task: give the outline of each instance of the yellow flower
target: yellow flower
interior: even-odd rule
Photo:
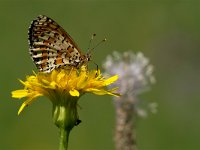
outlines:
[[[56,126],[60,129],[60,149],[66,149],[67,147],[69,134],[72,128],[77,125],[82,121],[79,118],[77,108],[78,104],[78,100],[83,94],[88,93],[93,93],[99,95],[104,95],[106,94],[114,96],[119,96],[119,94],[114,92],[118,89],[116,88],[108,89],[107,86],[111,84],[117,80],[118,76],[116,75],[106,79],[103,77],[99,70],[94,70],[88,71],[86,66],[82,66],[81,69],[74,68],[70,70],[64,69],[56,69],[49,73],[42,73],[44,72],[35,73],[31,76],[27,76],[25,81],[19,80],[24,85],[24,89],[12,91],[12,98],[28,98],[22,104],[18,112],[19,115],[24,108],[33,102],[37,97],[41,96],[45,96],[49,98],[53,105],[52,114],[53,121]]]
[[[115,93],[114,93],[117,89],[118,88],[107,89],[107,86],[111,84],[117,80],[118,76],[116,75],[111,77],[107,79],[104,78],[100,72],[100,70],[96,70],[88,71],[84,66],[79,70],[75,69],[75,68],[70,70],[62,69],[53,70],[51,73],[44,73],[40,72],[36,74],[29,76],[26,77],[26,81],[19,80],[24,85],[24,89],[23,89],[12,91],[12,97],[21,99],[19,98],[27,97],[27,100],[23,102],[18,112],[18,114],[20,114],[24,108],[26,106],[27,106],[33,102],[37,97],[41,96],[45,96],[49,98],[53,103],[61,103],[58,101],[64,101],[68,99],[73,99],[74,101],[78,100],[79,97],[85,93],[93,93],[99,95],[104,95],[106,94],[114,96],[119,96],[119,94]]]

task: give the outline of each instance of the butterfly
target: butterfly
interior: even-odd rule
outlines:
[[[52,19],[44,15],[40,15],[34,20],[33,20],[29,28],[28,35],[29,47],[29,51],[32,59],[36,66],[40,71],[48,73],[57,68],[62,67],[67,67],[69,68],[74,67],[79,68],[83,65],[88,63],[90,61],[91,55],[89,51],[86,55],[82,54],[81,50],[80,49],[69,34],[60,26]]]

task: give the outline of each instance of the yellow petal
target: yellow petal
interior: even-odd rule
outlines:
[[[20,82],[24,85],[25,85],[25,82],[19,79]]]
[[[71,96],[75,96],[79,97],[80,95],[80,94],[77,90],[73,89],[75,90],[70,90],[69,92]]]
[[[72,68],[69,73],[68,76],[71,78],[77,78],[77,73],[76,69]]]
[[[29,105],[29,103],[31,103],[33,99],[31,98],[29,99],[28,99],[24,102],[23,103],[20,107],[20,109],[18,111],[18,115],[22,112],[25,107]]]
[[[35,98],[39,96],[42,96],[42,94],[38,94],[40,93],[36,94],[32,94],[34,95],[32,96],[24,102],[23,103],[20,107],[20,109],[18,111],[18,115],[22,112],[25,107],[29,105],[35,100],[37,100]]]
[[[32,71],[35,76],[38,74],[33,70],[34,71]]]
[[[100,89],[90,88],[86,90],[89,92],[91,92],[97,95],[104,95],[109,94],[107,95],[118,96],[116,97],[120,96],[117,92],[116,94],[109,91],[107,91],[103,89]]]
[[[43,79],[41,80],[43,84],[48,85],[51,83],[47,80],[45,79]]]
[[[87,92],[91,92],[98,95],[104,95],[108,93],[105,91],[106,90],[92,88],[90,88],[86,89]]]
[[[116,76],[113,76],[109,78],[106,80],[105,81],[105,86],[109,85],[116,81],[118,79],[118,75],[114,75]]]
[[[77,83],[77,87],[80,89],[82,89],[89,83],[87,82],[86,81],[86,76],[82,75],[83,76],[80,76]]]
[[[12,91],[12,93],[11,93],[13,98],[22,98],[27,96],[28,94],[28,90],[14,90],[16,91]]]
[[[55,83],[57,82],[52,81],[49,86],[51,89],[55,89],[57,84]]]
[[[113,92],[119,89],[119,87],[116,87],[108,90],[109,92]]]
[[[26,107],[27,106],[25,102],[20,106],[20,109],[18,111],[18,115],[23,111],[24,107]]]
[[[64,78],[65,74],[66,75],[64,71],[65,70],[61,70],[57,75],[57,82],[59,83],[62,78]]]
[[[56,69],[55,71],[54,69],[51,74],[51,79],[52,81],[56,81],[57,73]]]

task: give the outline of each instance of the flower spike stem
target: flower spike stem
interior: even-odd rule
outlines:
[[[134,105],[129,101],[118,98],[119,99],[115,99],[116,116],[116,121],[115,134],[115,138],[114,136],[116,150],[137,150],[136,140],[135,125],[136,114],[134,109]]]

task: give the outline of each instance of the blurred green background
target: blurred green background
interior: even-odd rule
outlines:
[[[22,86],[17,79],[25,79],[25,76],[32,73],[36,68],[30,58],[28,51],[27,33],[30,22],[40,14],[44,14],[56,20],[74,39],[83,50],[86,51],[91,34],[96,32],[97,36],[94,43],[107,37],[107,42],[96,49],[92,59],[100,65],[108,54],[111,54],[113,50],[122,51],[133,50],[134,52],[141,51],[150,58],[151,62],[155,67],[155,74],[157,82],[150,90],[139,98],[149,101],[154,101],[158,103],[158,113],[145,119],[139,119],[137,123],[137,143],[140,150],[195,150],[200,149],[199,137],[200,133],[200,58],[200,3],[196,0],[147,0],[134,1],[122,0],[90,0],[84,1],[78,0],[72,1],[28,0],[30,1],[8,0],[0,0],[0,45],[1,49],[0,100],[0,150],[53,150],[58,149],[58,130],[52,122],[51,115],[51,103],[45,98],[40,98],[29,107],[18,117],[17,112],[23,100],[12,99],[10,91],[22,88]],[[78,111],[82,122],[78,127],[74,127],[71,133],[69,144],[69,150],[114,150],[113,136],[114,126],[114,110],[111,96],[99,96],[88,94],[80,99],[79,103],[82,108]]]

